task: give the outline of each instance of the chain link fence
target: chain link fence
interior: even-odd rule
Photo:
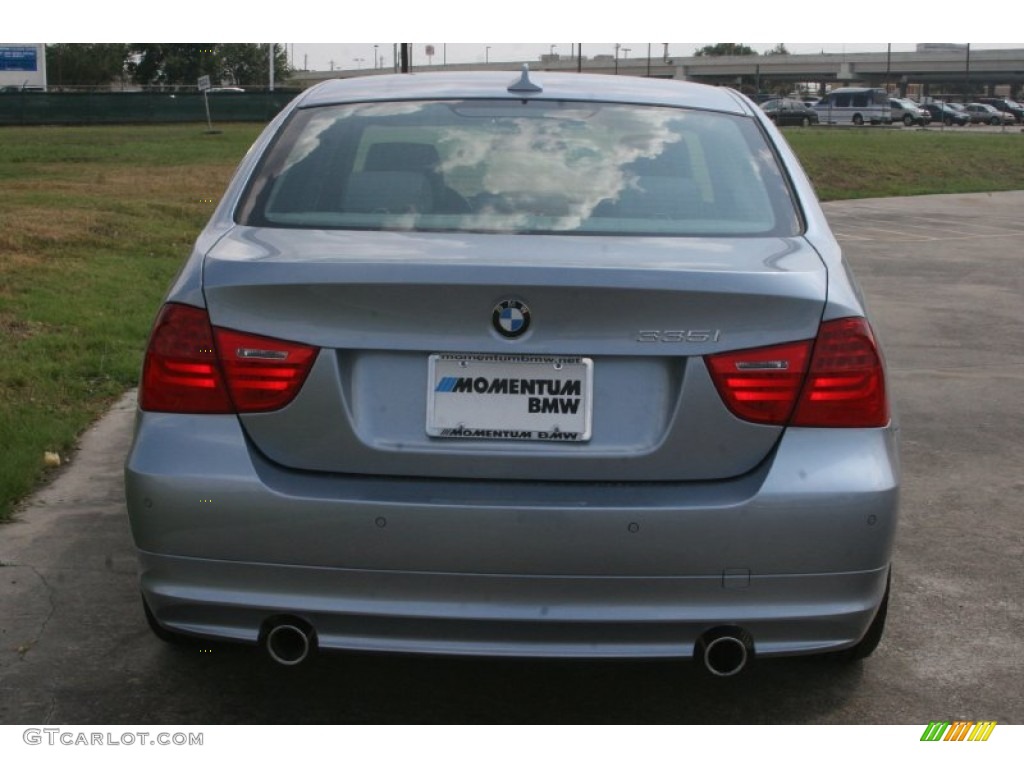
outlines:
[[[203,94],[197,93],[122,92],[108,93],[51,93],[23,91],[0,94],[0,125],[83,124],[206,122],[206,114]],[[212,122],[268,122],[290,101],[297,95],[296,91],[252,92],[221,92],[208,95]]]

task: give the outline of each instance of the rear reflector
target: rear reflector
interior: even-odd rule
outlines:
[[[170,303],[163,307],[156,321],[146,353],[139,402],[142,410],[184,413],[238,413],[276,410],[290,402],[302,386],[318,351],[315,347],[211,327],[206,310],[186,305]]]
[[[719,393],[730,410],[740,418],[757,423],[811,427],[882,427],[889,422],[889,413],[883,364],[870,328],[864,318],[846,318],[822,323],[816,340],[725,353],[707,357],[706,362]]]

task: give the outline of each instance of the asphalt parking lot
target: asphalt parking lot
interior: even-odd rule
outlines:
[[[123,501],[120,467],[130,439],[133,404],[128,396],[85,436],[73,461],[0,532],[0,723],[467,723],[925,723],[937,719],[995,720],[1001,723],[1024,723],[1024,602],[1022,598],[1024,425],[1020,398],[1024,388],[1024,216],[1024,192],[830,203],[825,209],[866,294],[885,347],[903,438],[904,491],[887,632],[875,657],[850,666],[815,658],[762,661],[735,679],[711,679],[696,665],[679,662],[585,662],[435,658],[356,654],[325,654],[294,670],[271,665],[256,649],[229,645],[167,646],[152,637],[142,617],[136,586],[135,562]]]

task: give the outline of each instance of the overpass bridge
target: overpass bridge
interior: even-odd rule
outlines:
[[[600,56],[579,60],[565,56],[545,56],[539,61],[527,62],[532,71],[581,72],[679,79],[722,85],[744,85],[759,90],[764,83],[807,83],[822,91],[828,85],[862,85],[898,89],[903,95],[910,89],[926,96],[932,86],[942,86],[956,93],[990,94],[998,86],[1007,87],[1012,95],[1018,95],[1024,87],[1024,47],[1012,49],[990,49],[916,52],[838,53],[698,57],[645,57],[619,58]],[[394,72],[392,68],[295,72],[289,83],[306,87],[328,79],[379,75]],[[414,60],[413,72],[482,70],[519,71],[522,61],[436,65],[416,65]]]

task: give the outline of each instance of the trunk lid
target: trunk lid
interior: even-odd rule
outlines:
[[[740,421],[726,409],[708,374],[703,355],[814,338],[826,299],[827,273],[815,250],[802,238],[698,238],[546,236],[335,231],[236,227],[208,253],[204,266],[204,292],[213,325],[319,346],[322,350],[300,394],[283,410],[240,417],[251,440],[270,460],[294,469],[379,475],[538,480],[671,481],[723,479],[749,472],[769,454],[782,428]],[[434,355],[503,358],[503,374],[485,368],[486,379],[536,380],[536,369],[521,368],[523,357],[585,358],[591,366],[589,439],[568,442],[440,437],[428,434],[428,409],[443,389],[439,379],[429,380]],[[530,327],[522,336],[506,339],[491,320],[502,301],[528,307]],[[502,415],[502,423],[514,431],[519,417]],[[549,385],[546,394],[579,393]]]

